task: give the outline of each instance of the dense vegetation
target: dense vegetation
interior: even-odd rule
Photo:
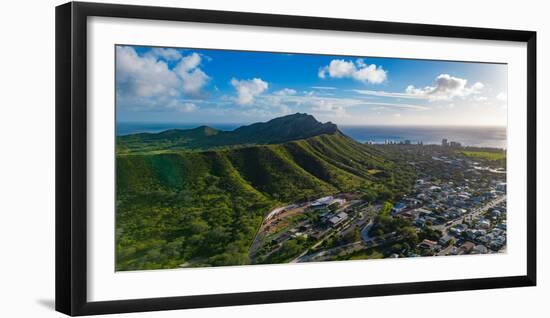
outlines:
[[[391,216],[390,212],[393,206],[390,202],[386,202],[383,207],[380,213],[376,216],[374,225],[369,233],[374,236],[391,235],[398,237],[403,240],[410,242],[414,245],[418,242],[418,237],[415,229],[412,224],[410,220],[403,218],[395,218]]]
[[[227,147],[205,150],[172,148],[175,142],[148,133],[143,141],[134,135],[117,140],[117,200],[116,204],[117,270],[172,268],[180,266],[212,266],[246,264],[250,262],[248,254],[250,245],[265,213],[277,206],[302,200],[311,200],[324,195],[347,191],[360,191],[371,198],[396,198],[409,190],[415,175],[407,165],[387,158],[381,150],[358,143],[337,130],[319,131],[321,126],[301,121],[304,115],[298,115],[298,127],[286,118],[282,136],[310,136],[282,143],[260,142],[254,145]],[[282,254],[272,256],[273,262],[296,253],[297,246],[306,243],[297,241],[283,249]],[[277,135],[274,126],[266,127],[256,124],[255,129],[270,131],[266,135]],[[120,144],[129,145],[128,140],[133,140],[131,148]],[[302,132],[296,129],[302,124]],[[149,140],[158,140],[158,144]]]

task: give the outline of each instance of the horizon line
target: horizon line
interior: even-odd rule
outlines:
[[[363,127],[367,126],[384,127],[461,127],[465,128],[472,127],[486,127],[503,128],[507,128],[507,125],[496,125],[492,124],[482,125],[460,124],[451,124],[447,125],[441,124],[395,124],[372,124],[368,123],[362,124],[339,124],[332,121],[325,122],[320,123],[326,123],[330,122],[338,126],[347,127]],[[240,122],[217,122],[197,121],[189,122],[167,121],[135,121],[131,120],[127,121],[115,121],[115,125],[122,124],[171,124],[202,125],[248,125],[256,123],[263,123],[272,119],[262,121]]]

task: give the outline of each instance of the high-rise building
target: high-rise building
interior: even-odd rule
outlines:
[[[442,139],[442,144],[440,144],[444,147],[447,147],[448,145],[448,140],[446,139]]]

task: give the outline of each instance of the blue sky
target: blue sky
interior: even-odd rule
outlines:
[[[500,64],[453,62],[444,61],[280,53],[125,46],[116,46],[116,97],[118,122],[166,122],[215,124],[220,123],[253,123],[297,112],[313,114],[320,121],[331,121],[340,125],[506,125],[507,91],[507,66]]]

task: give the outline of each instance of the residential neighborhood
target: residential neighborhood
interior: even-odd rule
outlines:
[[[417,178],[410,192],[395,202],[375,200],[369,203],[360,192],[347,192],[318,198],[273,209],[266,216],[251,248],[251,258],[260,262],[264,259],[280,256],[290,262],[307,262],[314,261],[431,256],[471,255],[501,253],[506,251],[507,210],[506,203],[506,172],[501,161],[497,162],[478,158],[459,144],[444,139],[441,146],[405,143],[387,143],[378,146],[391,151],[391,147],[405,154],[409,164],[415,168]]]

